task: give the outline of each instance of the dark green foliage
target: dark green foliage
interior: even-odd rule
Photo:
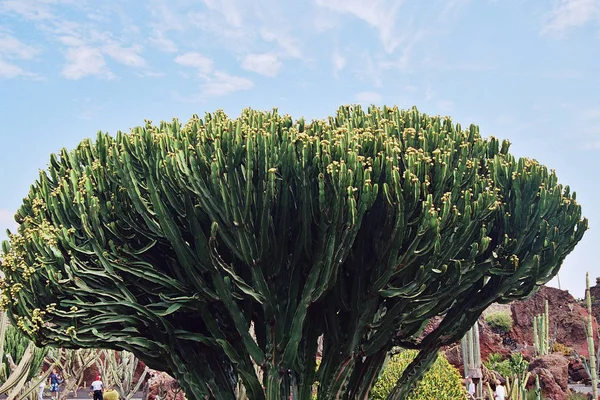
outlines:
[[[18,212],[19,232],[4,244],[2,303],[13,321],[39,344],[72,347],[99,347],[130,350],[149,365],[169,371],[179,379],[191,400],[210,394],[219,399],[231,399],[239,377],[251,399],[279,400],[296,391],[300,399],[309,399],[315,378],[319,381],[319,399],[366,397],[389,350],[396,345],[420,350],[389,396],[403,399],[435,359],[439,347],[458,341],[492,302],[506,302],[527,296],[555,275],[565,257],[580,240],[588,225],[568,187],[559,186],[556,175],[535,161],[511,157],[508,142],[482,138],[476,125],[465,130],[445,118],[431,117],[413,110],[341,107],[335,117],[310,123],[277,114],[247,110],[235,121],[220,112],[192,118],[184,127],[177,121],[135,128],[129,134],[99,135],[96,142],[85,140],[73,151],[52,155],[47,172],[42,172]],[[315,354],[319,335],[323,335],[323,360],[315,377]],[[422,336],[427,323],[435,316],[444,316],[440,324]],[[256,342],[248,330],[254,322]]]
[[[512,329],[513,323],[512,317],[509,312],[501,311],[497,311],[499,312],[494,312],[487,315],[485,317],[486,322],[493,328],[495,328],[503,332],[508,332]]]

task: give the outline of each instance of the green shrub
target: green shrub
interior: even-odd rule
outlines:
[[[513,372],[511,368],[511,361],[507,359],[508,360],[502,360],[502,356],[498,353],[494,353],[489,356],[487,361],[484,362],[484,365],[490,370],[497,371],[502,377],[512,376]]]
[[[460,374],[443,356],[439,356],[429,371],[426,373],[414,392],[409,396],[407,400],[452,400],[465,398],[465,391]],[[391,391],[404,370],[407,366],[416,356],[417,352],[412,350],[407,350],[393,356],[389,361],[376,382],[370,394],[369,398],[373,400],[385,399]]]
[[[584,394],[578,393],[572,393],[567,396],[567,399],[570,400],[587,400],[588,398],[589,397]]]
[[[508,332],[512,329],[513,323],[512,317],[511,317],[510,313],[503,311],[494,312],[489,314],[485,317],[486,322],[493,328],[499,329],[504,332]]]
[[[554,342],[552,346],[552,352],[555,353],[560,353],[565,356],[571,356],[573,353],[573,348],[557,342]]]
[[[511,376],[515,374],[521,377],[525,375],[528,370],[529,366],[529,362],[523,358],[522,353],[512,353],[508,361],[511,372]]]

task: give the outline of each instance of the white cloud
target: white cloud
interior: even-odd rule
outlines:
[[[279,72],[283,64],[281,62],[278,58],[276,54],[270,53],[266,53],[262,54],[250,54],[246,55],[242,61],[241,68],[269,77],[275,77]]]
[[[207,8],[216,12],[222,15],[227,23],[230,27],[238,28],[242,27],[243,21],[242,15],[240,11],[240,5],[233,0],[203,0]]]
[[[116,43],[111,43],[102,47],[102,51],[116,61],[122,64],[132,67],[146,67],[146,61],[138,54],[141,50],[141,46],[133,46],[129,48],[125,48]]]
[[[547,21],[541,30],[541,34],[553,34],[560,35],[565,33],[569,29],[584,25],[591,21],[600,20],[600,0],[556,0],[552,9],[547,16]]]
[[[166,37],[165,33],[158,29],[155,29],[152,36],[150,37],[150,41],[156,45],[158,49],[164,52],[170,53],[174,53],[178,51],[178,46],[171,40]]]
[[[27,45],[11,35],[5,32],[0,32],[0,78],[35,77],[39,77],[36,74],[26,71],[21,67],[15,63],[15,60],[31,60],[40,52],[36,47]]]
[[[52,18],[53,16],[48,6],[49,1],[41,0],[3,0],[0,4],[0,12],[20,15],[22,17],[29,20],[40,20]]]
[[[36,47],[27,45],[16,38],[6,33],[0,33],[0,57],[13,57],[21,59],[26,59],[28,60],[33,58],[40,52]]]
[[[393,53],[398,46],[403,42],[404,38],[396,31],[396,27],[400,25],[396,19],[400,7],[404,1],[402,0],[315,0],[317,5],[339,13],[349,13],[362,20],[378,30],[379,36],[386,53]]]
[[[36,75],[30,72],[24,70],[18,66],[10,63],[1,59],[0,60],[0,78],[6,78],[29,77],[36,77]]]
[[[199,53],[195,52],[188,52],[183,54],[176,57],[175,62],[181,65],[189,67],[197,68],[200,74],[206,74],[210,73],[213,69],[213,60]]]
[[[224,96],[232,93],[238,91],[251,89],[254,85],[253,82],[246,78],[233,76],[221,71],[215,71],[214,76],[201,86],[203,94],[207,96]]]
[[[262,38],[266,41],[270,42],[274,42],[278,44],[288,56],[295,58],[302,58],[301,46],[301,42],[291,37],[281,30],[273,31],[265,29],[261,29],[260,33]]]
[[[370,104],[379,103],[382,101],[382,97],[379,93],[371,91],[366,91],[364,92],[356,93],[355,98],[358,103],[366,103]]]
[[[76,80],[86,76],[91,76],[95,75],[109,79],[112,79],[114,76],[108,69],[102,53],[98,48],[84,46],[82,47],[72,47],[67,49],[66,58],[67,63],[62,71],[63,76],[68,79]]]

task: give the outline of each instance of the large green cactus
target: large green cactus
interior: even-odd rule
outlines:
[[[166,370],[179,379],[190,399],[232,399],[240,378],[250,399],[310,398],[314,380],[319,380],[319,399],[365,399],[392,345],[421,350],[389,397],[402,400],[434,360],[439,347],[458,341],[493,301],[507,302],[527,296],[555,275],[565,257],[580,240],[588,224],[569,189],[558,184],[556,175],[532,159],[516,159],[508,153],[509,142],[482,138],[476,125],[464,130],[447,118],[431,117],[410,109],[341,107],[333,118],[309,122],[270,112],[247,110],[234,121],[220,111],[201,119],[195,115],[184,127],[177,121],[135,128],[129,133],[99,134],[96,143],[86,139],[73,151],[52,155],[47,171],[42,172],[18,212],[19,231],[4,246],[2,303],[15,323],[39,344],[70,347],[99,347],[129,350],[153,368]],[[322,362],[315,373],[317,339],[323,334]],[[435,316],[443,316],[440,323],[424,329]],[[253,321],[256,341],[248,330]]]

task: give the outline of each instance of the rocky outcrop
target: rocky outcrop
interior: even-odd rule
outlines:
[[[143,399],[148,400],[153,400],[157,399],[164,400],[184,400],[185,396],[183,391],[176,380],[165,372],[160,372],[156,371],[153,375],[147,382],[143,391]]]
[[[587,357],[588,353],[587,344],[583,323],[587,311],[566,291],[544,286],[533,296],[526,300],[511,303],[511,311],[514,324],[511,334],[516,341],[522,345],[530,347],[533,343],[533,317],[543,313],[545,300],[548,300],[549,312],[550,339],[572,348],[578,353]]]
[[[551,371],[545,368],[536,368],[531,370],[531,374],[528,383],[528,387],[535,387],[535,375],[539,376],[540,387],[541,387],[544,398],[555,400],[568,400],[568,395],[561,387],[556,381],[553,376]]]
[[[569,360],[569,378],[572,383],[577,383],[590,384],[591,380],[584,366],[580,360],[574,358]]]
[[[530,371],[542,370],[543,369],[548,370],[551,374],[554,380],[563,391],[567,393],[568,387],[568,370],[569,362],[567,358],[559,354],[549,354],[535,359],[530,363],[529,368]]]
[[[595,286],[590,287],[590,295],[592,299],[592,313],[596,320],[599,321],[600,319],[600,278],[596,278],[596,282]]]
[[[509,357],[511,350],[506,346],[505,346],[503,337],[498,333],[494,332],[490,326],[485,321],[484,317],[479,318],[480,333],[479,339],[480,337],[481,360],[484,361],[488,359],[491,354],[497,353],[505,357]]]

